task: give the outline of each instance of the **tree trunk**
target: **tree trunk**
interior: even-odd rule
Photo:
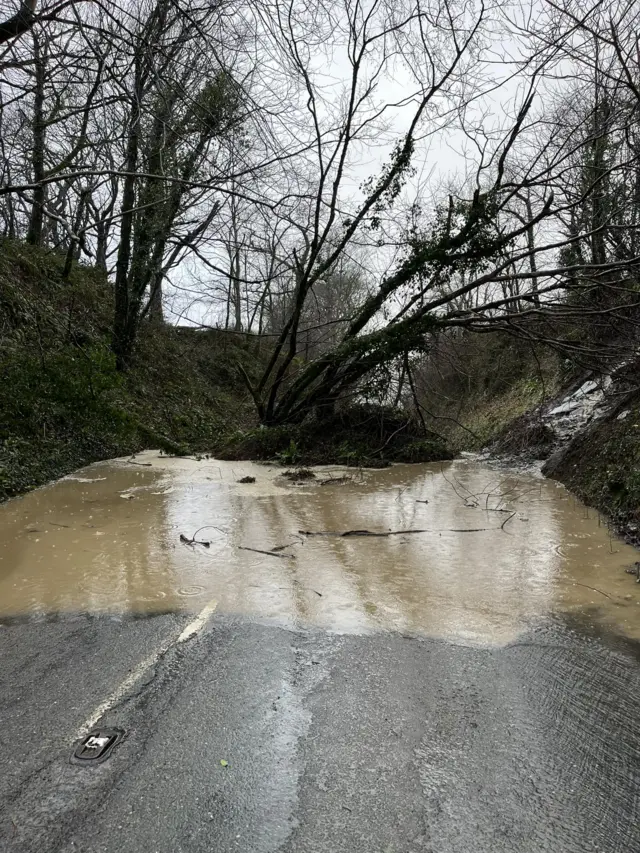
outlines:
[[[527,193],[526,200],[527,219],[529,223],[527,229],[527,246],[529,253],[529,260],[530,270],[532,274],[532,279],[531,290],[533,303],[536,307],[540,307],[540,302],[538,290],[537,262],[535,252],[535,238],[534,229],[532,223],[534,217],[531,202],[530,193]]]
[[[235,255],[232,264],[232,281],[233,295],[234,317],[235,315],[234,332],[242,332],[242,309],[241,294],[240,271],[240,249],[236,248]]]
[[[38,246],[42,245],[43,239],[44,213],[44,206],[46,199],[46,190],[43,182],[45,177],[45,149],[46,127],[44,113],[46,62],[46,53],[42,50],[38,37],[33,34],[35,81],[33,115],[33,133],[32,164],[33,182],[36,186],[33,192],[33,200],[26,239],[29,244]]]
[[[96,223],[96,255],[95,262],[97,268],[105,272],[107,271],[107,256],[108,234],[108,228],[105,222],[101,221]]]
[[[129,293],[129,273],[136,193],[136,173],[138,157],[142,87],[139,56],[136,63],[134,94],[132,101],[126,153],[126,175],[124,181],[121,211],[120,237],[116,265],[115,290],[115,306],[112,348],[116,356],[117,370],[126,370],[130,364],[137,327],[137,315],[134,323],[131,318],[134,308]]]
[[[112,349],[116,357],[116,369],[122,372],[127,371],[131,365],[138,328],[138,311],[131,310],[126,313],[116,313],[113,334]]]
[[[0,23],[0,44],[3,44],[15,37],[21,35],[30,30],[36,20],[36,0],[22,0],[18,12],[10,18]]]
[[[162,274],[157,274],[152,282],[148,313],[150,322],[156,325],[162,325],[164,322],[162,302],[163,302],[162,295],[163,295],[162,286]]]

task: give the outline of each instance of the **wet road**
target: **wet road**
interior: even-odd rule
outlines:
[[[0,571],[0,847],[13,851],[229,851],[303,853],[516,853],[640,850],[640,695],[638,586],[623,570],[635,557],[559,486],[526,474],[510,476],[477,463],[365,473],[361,482],[295,487],[264,468],[244,493],[233,470],[213,487],[204,468],[151,466],[93,466],[81,482],[71,479],[0,508],[4,550]],[[69,761],[76,739],[94,724],[123,728],[126,736],[103,765],[79,767]],[[365,527],[386,537],[309,536],[299,532],[341,533]],[[210,547],[180,543],[208,521],[221,531],[201,531]],[[242,549],[284,546],[268,555]]]

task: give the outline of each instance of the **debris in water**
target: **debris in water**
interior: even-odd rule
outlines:
[[[186,545],[193,547],[198,544],[208,548],[210,547],[210,541],[199,540],[196,538],[198,533],[202,529],[206,528],[201,528],[194,534],[193,538],[189,538],[180,533],[180,542]]]
[[[312,531],[299,530],[298,532],[304,536],[325,536],[329,537],[333,536],[338,537],[387,537],[395,534],[393,533],[420,532],[430,532],[425,530],[405,531],[374,532],[367,530],[351,530],[343,532],[331,531],[320,531],[316,532]]]
[[[505,520],[501,525],[500,528],[503,532],[507,532],[505,530],[505,526],[511,521],[516,514],[514,510]]]
[[[247,476],[243,477],[237,481],[240,484],[251,484],[256,482],[256,478],[253,476]]]
[[[200,532],[205,529],[213,529],[225,535],[226,531],[214,525],[206,525],[197,529],[191,538],[187,537],[180,533],[180,541],[184,544],[189,545],[193,547],[197,544],[209,548],[211,544],[211,541],[199,540],[196,538]]]
[[[640,562],[635,562],[632,566],[624,570],[628,574],[635,575],[637,582],[640,583]]]
[[[494,530],[498,528],[453,528],[441,530],[421,529],[410,529],[392,530],[384,532],[375,532],[364,529],[360,530],[351,530],[343,532],[333,531],[310,531],[300,530],[298,531],[301,535],[310,537],[315,536],[338,537],[344,538],[351,537],[368,537],[381,538],[399,535],[449,532],[454,533],[473,533]],[[504,525],[509,521],[512,515],[502,524],[500,529],[504,529]]]
[[[300,539],[297,542],[289,543],[283,545],[275,546],[269,551],[273,552],[278,552],[283,551],[288,548],[300,544],[304,544],[304,540]]]
[[[310,468],[297,468],[299,469],[285,471],[282,476],[292,482],[301,482],[313,479],[315,479],[315,474]]]
[[[278,558],[292,559],[296,559],[295,555],[285,554],[274,550],[268,551],[254,548],[246,546],[238,546],[239,550],[243,550],[261,554]]]
[[[598,593],[612,600],[614,600],[612,596],[605,592],[595,587],[579,582],[574,581],[570,583],[574,586],[578,586],[586,588],[590,590]]]
[[[354,478],[350,476],[344,475],[346,476],[334,477],[330,477],[320,480],[319,483],[322,486],[334,484],[343,484],[349,482],[353,482]]]

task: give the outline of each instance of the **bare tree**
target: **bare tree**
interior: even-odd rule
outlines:
[[[577,352],[606,342],[567,339],[566,322],[611,317],[619,324],[636,322],[639,205],[637,60],[633,36],[637,13],[633,3],[595,2],[586,10],[575,0],[520,3],[520,20],[495,0],[371,0],[367,5],[338,0],[313,5],[293,0],[205,4],[195,0],[120,0],[120,4],[67,5],[54,22],[42,8],[26,37],[7,47],[4,79],[0,83],[1,161],[0,211],[5,234],[65,252],[64,275],[82,257],[93,259],[111,277],[115,300],[113,347],[120,368],[130,365],[138,332],[146,317],[161,321],[166,288],[194,307],[190,322],[202,321],[202,305],[229,331],[263,334],[273,344],[266,368],[256,382],[246,378],[262,421],[270,425],[299,419],[361,389],[377,371],[403,374],[441,329],[504,330]],[[433,173],[434,152],[458,144],[455,175],[422,181],[415,172]],[[496,52],[511,38],[520,51],[496,61]],[[366,156],[378,163],[367,178]],[[560,78],[570,68],[573,89]]]
[[[587,135],[569,134],[559,146],[546,128],[546,117],[534,107],[536,89],[546,65],[557,58],[559,41],[534,50],[522,64],[520,74],[526,89],[509,127],[500,134],[476,131],[468,109],[480,92],[470,84],[477,63],[484,69],[482,52],[490,10],[482,4],[461,6],[447,2],[397,6],[389,17],[387,7],[373,2],[366,10],[348,5],[342,9],[350,71],[337,115],[326,106],[308,43],[310,20],[291,3],[275,3],[270,17],[278,22],[281,45],[294,73],[300,76],[316,144],[317,161],[313,219],[305,249],[297,260],[294,295],[271,359],[258,384],[250,386],[263,423],[274,424],[302,419],[316,406],[329,404],[348,392],[374,370],[406,353],[424,351],[435,330],[461,326],[481,330],[507,327],[526,336],[532,333],[528,321],[538,315],[554,321],[591,310],[567,299],[568,289],[587,291],[597,284],[629,293],[620,314],[636,301],[633,286],[638,257],[606,258],[602,252],[574,263],[562,250],[575,244],[575,237],[562,231],[562,220],[588,203],[595,212],[583,236],[598,247],[605,229],[614,225],[601,203],[610,171],[598,153],[602,131],[594,126]],[[306,307],[319,284],[350,247],[380,229],[410,176],[418,141],[435,133],[453,105],[463,131],[476,145],[475,175],[468,194],[449,195],[418,228],[414,222],[400,242],[405,249],[356,308],[332,349],[300,365],[300,330]],[[359,138],[389,107],[369,100],[394,51],[411,59],[418,85],[409,101],[413,106],[407,129],[380,175],[365,184],[361,203],[347,210],[341,192],[349,157]],[[561,192],[562,178],[574,154],[591,148],[595,171],[572,199]],[[629,163],[617,162],[616,173]],[[322,30],[314,16],[314,31]]]

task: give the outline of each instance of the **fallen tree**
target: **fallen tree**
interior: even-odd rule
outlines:
[[[282,61],[302,83],[319,160],[308,197],[310,213],[302,245],[291,252],[292,283],[269,363],[257,383],[245,377],[262,423],[271,426],[301,422],[315,410],[331,411],[337,401],[362,396],[362,383],[379,370],[394,365],[413,391],[410,358],[428,351],[435,336],[445,329],[500,330],[545,343],[577,359],[606,355],[611,334],[581,338],[570,327],[585,322],[635,327],[639,304],[636,282],[640,258],[636,219],[625,200],[637,182],[637,148],[624,142],[630,126],[637,126],[638,100],[620,95],[610,74],[616,46],[609,48],[608,81],[603,76],[586,82],[580,93],[593,100],[575,109],[571,91],[553,108],[535,101],[542,73],[564,50],[569,57],[575,22],[553,42],[538,43],[517,71],[524,94],[498,132],[479,128],[472,117],[473,102],[485,94],[473,74],[486,81],[487,58],[484,54],[490,10],[482,3],[465,5],[464,10],[448,0],[405,8],[404,20],[387,16],[379,3],[365,14],[358,6],[348,12],[350,71],[339,113],[331,113],[331,127],[326,124],[321,80],[317,81],[311,53],[303,47],[311,22],[290,3],[274,3],[287,17],[280,20]],[[364,183],[360,203],[346,206],[341,195],[349,161],[362,132],[373,122],[375,79],[386,72],[392,53],[377,50],[381,41],[415,61],[416,91],[402,103],[413,105],[408,127],[379,176]],[[477,147],[475,162],[460,187],[425,214],[418,189],[413,204],[402,206],[403,191],[414,175],[418,142],[443,130],[443,114],[454,104],[458,130]],[[334,332],[324,351],[307,358],[300,344],[307,307],[343,259],[393,245],[393,256],[383,275],[369,272],[362,299],[333,324]],[[400,29],[404,35],[402,45],[393,41]]]

